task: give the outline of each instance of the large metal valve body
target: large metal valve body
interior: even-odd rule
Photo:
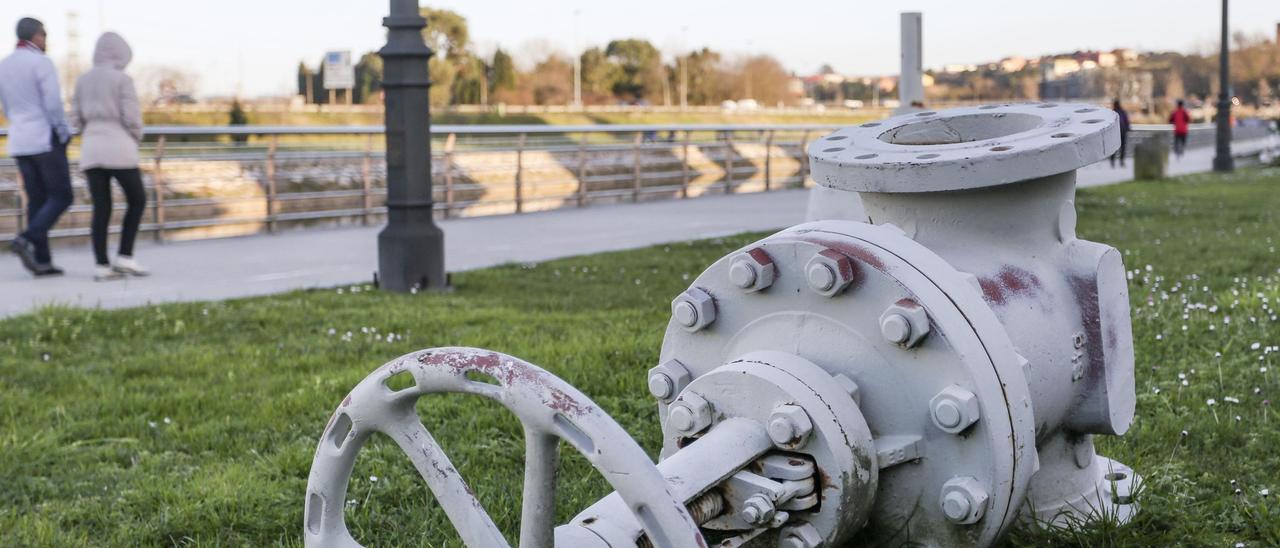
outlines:
[[[1124,268],[1115,248],[1075,238],[1074,170],[1107,157],[1119,144],[1116,116],[1089,105],[998,105],[911,114],[834,132],[810,146],[814,179],[823,186],[860,195],[870,222],[821,221],[795,226],[744,247],[714,263],[674,300],[660,361],[649,373],[648,387],[658,402],[665,440],[656,472],[635,458],[634,442],[606,439],[615,425],[581,394],[540,380],[520,361],[511,374],[500,359],[477,360],[473,351],[437,350],[391,362],[361,386],[403,370],[413,371],[421,394],[458,389],[491,395],[542,430],[528,428],[530,459],[547,458],[547,436],[560,437],[585,454],[619,490],[553,531],[544,523],[521,535],[522,544],[569,546],[699,545],[711,539],[728,546],[991,545],[1018,522],[1068,526],[1110,515],[1126,522],[1137,509],[1132,496],[1138,480],[1132,469],[1094,453],[1093,434],[1123,435],[1134,416],[1133,351]],[[345,491],[341,464],[355,457],[337,450],[332,421],[317,452],[308,499],[308,544],[350,542],[344,525],[328,536],[336,511],[324,503]],[[476,363],[483,374],[513,380],[502,395],[458,381]],[[442,504],[457,484],[423,473]],[[344,417],[341,407],[333,422],[354,433],[362,428]],[[616,470],[603,462],[629,463],[644,470]],[[375,385],[357,395],[363,400],[381,397]],[[460,530],[480,522],[450,515]],[[561,396],[529,396],[548,385]],[[663,486],[637,481],[639,477],[663,477]],[[365,430],[386,431],[374,416]],[[539,519],[526,501],[525,522]],[[545,475],[545,465],[533,464],[526,471]],[[406,438],[400,445],[413,455],[414,440]]]

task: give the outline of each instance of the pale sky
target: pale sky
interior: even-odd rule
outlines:
[[[522,61],[549,51],[571,51],[617,38],[636,37],[649,39],[668,56],[702,46],[728,53],[770,53],[799,74],[813,73],[823,62],[846,74],[895,74],[898,67],[898,12],[923,11],[925,67],[985,62],[1009,55],[1029,56],[1080,49],[1205,50],[1217,42],[1220,3],[1213,0],[944,1],[940,0],[823,2],[658,0],[635,2],[568,0],[435,0],[428,5],[453,9],[468,19],[473,42],[482,53],[501,45]],[[243,93],[249,96],[292,93],[297,62],[317,63],[326,50],[351,50],[354,57],[380,47],[385,40],[381,21],[389,2],[374,0],[226,0],[194,2],[189,0],[6,0],[0,4],[0,32],[9,33],[20,16],[34,16],[44,21],[50,33],[50,54],[59,62],[67,53],[68,12],[77,12],[81,57],[87,64],[95,38],[103,30],[116,30],[132,43],[135,55],[132,68],[161,65],[178,66],[198,75],[201,95]],[[1274,37],[1280,16],[1279,0],[1233,0],[1230,18],[1231,30]]]

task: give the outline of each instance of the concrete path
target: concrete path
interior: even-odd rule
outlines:
[[[211,300],[275,293],[294,289],[369,282],[376,267],[376,228],[351,228],[302,230],[280,234],[162,244],[139,242],[135,255],[155,271],[151,277],[99,283],[92,281],[92,256],[87,246],[55,250],[56,262],[68,272],[62,278],[34,280],[9,253],[0,254],[0,318],[20,314],[42,304],[58,303],[89,307],[120,308],[161,302]],[[526,262],[754,231],[778,229],[803,221],[807,198],[807,191],[783,191],[770,193],[704,197],[690,200],[604,206],[515,215],[452,220],[441,223],[447,235],[446,260],[450,272],[474,269],[509,262]],[[1079,186],[1094,186],[1131,180],[1133,167],[1111,168],[1104,162],[1079,170]],[[1210,170],[1213,150],[1200,147],[1169,163],[1172,175]]]
[[[0,318],[20,314],[42,304],[59,303],[91,307],[118,308],[170,301],[211,300],[282,292],[293,289],[370,282],[376,266],[376,227],[298,230],[280,234],[159,244],[139,241],[134,255],[153,270],[152,277],[106,282],[92,281],[92,252],[86,247],[55,249],[55,263],[67,270],[64,277],[34,280],[10,253],[0,254]],[[446,233],[446,263],[450,271],[470,270],[509,262],[541,261],[554,258],[785,227],[803,221],[807,194],[804,190],[772,192],[560,210],[526,214],[450,220],[440,223]]]

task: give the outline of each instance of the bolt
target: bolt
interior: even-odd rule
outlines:
[[[812,421],[803,408],[795,405],[788,404],[779,406],[773,410],[768,423],[767,429],[771,438],[776,444],[785,448],[797,448],[803,445],[813,429]]]
[[[758,494],[750,497],[744,502],[741,514],[742,519],[751,525],[762,525],[770,521],[773,517],[775,513],[775,507],[772,501],[767,498],[763,495]]]
[[[703,430],[712,423],[712,412],[710,404],[698,394],[686,390],[668,409],[667,424],[678,433],[686,436],[695,434]]]
[[[811,289],[824,296],[831,297],[841,292],[855,280],[856,266],[850,258],[842,253],[829,249],[823,249],[809,260],[805,267],[806,278]]]
[[[669,359],[654,367],[649,370],[648,385],[651,395],[665,403],[670,403],[691,380],[692,376],[687,368],[679,361],[675,359]]]
[[[729,269],[729,277],[732,284],[748,293],[764,290],[772,285],[776,276],[776,268],[772,259],[762,247],[756,247],[740,253],[732,257]]]
[[[681,405],[676,405],[671,408],[668,415],[668,422],[677,430],[683,432],[690,430],[694,424],[694,414],[687,406]]]
[[[909,348],[915,346],[930,333],[929,318],[927,312],[916,302],[910,299],[900,299],[886,309],[880,317],[880,324],[882,335],[890,342]]]
[[[672,302],[672,315],[675,322],[690,332],[695,332],[713,323],[716,318],[716,308],[715,301],[711,294],[700,288],[695,287],[686,290]]]
[[[811,287],[820,292],[829,290],[834,286],[836,278],[833,270],[828,265],[822,264],[814,264],[809,266],[808,275],[808,280]]]
[[[945,483],[942,489],[939,501],[945,517],[953,523],[965,525],[976,523],[982,518],[989,497],[985,489],[975,478],[966,476],[953,478]]]
[[[678,323],[686,327],[692,327],[697,324],[698,316],[696,308],[690,302],[682,301],[677,303],[674,308],[673,313]]]
[[[944,496],[942,503],[944,513],[949,520],[956,522],[963,521],[969,514],[971,507],[971,501],[958,491],[952,491]]]
[[[651,394],[656,398],[662,400],[669,398],[675,391],[674,381],[669,376],[664,373],[653,373],[648,380],[648,387]]]
[[[894,313],[885,316],[881,320],[881,330],[882,334],[886,339],[895,344],[903,344],[909,340],[911,333],[911,326],[909,320],[901,314]]]
[[[930,400],[931,416],[935,426],[948,433],[957,434],[963,431],[979,420],[980,410],[976,395],[969,391],[957,385],[949,385]]]
[[[947,400],[938,403],[934,408],[934,416],[936,421],[945,428],[954,428],[960,425],[961,421],[961,411],[955,402]]]
[[[745,289],[750,288],[755,282],[757,278],[757,274],[755,268],[749,263],[745,261],[737,261],[732,264],[730,268],[730,280],[737,287]]]

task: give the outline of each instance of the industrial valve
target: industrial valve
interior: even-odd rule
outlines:
[[[307,490],[303,537],[310,546],[356,545],[343,522],[345,492],[356,454],[372,432],[387,434],[406,452],[468,546],[505,546],[507,542],[414,412],[416,400],[443,392],[468,392],[498,401],[523,420],[527,447],[520,542],[522,546],[608,547],[705,545],[804,547],[858,545],[989,546],[1016,524],[1069,527],[1105,516],[1128,522],[1136,511],[1137,475],[1125,465],[1095,453],[1092,435],[1123,435],[1134,416],[1133,350],[1125,272],[1117,249],[1075,237],[1075,170],[1105,158],[1120,145],[1116,115],[1090,105],[1042,103],[993,105],[904,115],[834,132],[812,143],[809,152],[816,183],[860,195],[870,222],[820,221],[797,225],[757,241],[714,263],[674,299],[659,362],[646,373],[664,435],[657,465],[598,405],[554,375],[514,357],[479,349],[437,348],[393,359],[359,384],[337,408],[318,445]],[[616,490],[560,526],[551,522],[559,441],[582,453]],[[411,374],[414,386],[397,391],[387,387],[388,377]]]

